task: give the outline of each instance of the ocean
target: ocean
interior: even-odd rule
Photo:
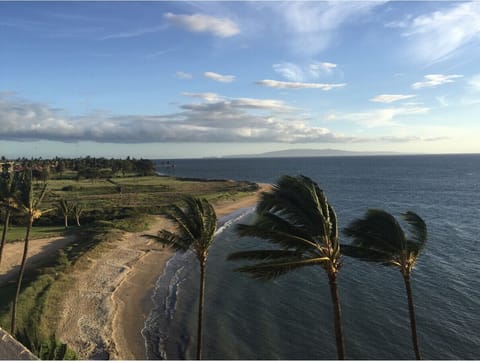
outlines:
[[[318,183],[337,212],[339,227],[343,228],[354,219],[362,216],[367,208],[381,208],[395,215],[408,210],[418,213],[426,222],[429,234],[428,242],[412,274],[412,285],[416,310],[419,344],[423,359],[480,359],[480,249],[478,245],[480,228],[480,155],[435,155],[431,156],[384,156],[260,159],[211,159],[175,160],[175,168],[167,169],[158,161],[158,171],[181,177],[246,180],[273,183],[283,174],[308,176]],[[331,305],[327,277],[321,267],[307,267],[271,281],[256,281],[243,274],[232,272],[239,263],[226,261],[227,254],[259,245],[254,239],[236,237],[233,226],[238,222],[247,223],[252,220],[254,208],[241,210],[220,220],[220,230],[210,253],[207,265],[203,359],[228,360],[233,359],[330,360],[336,358]],[[414,359],[405,290],[399,269],[366,263],[345,257],[338,277],[347,359]],[[150,315],[143,330],[149,359],[193,359],[195,355],[199,267],[193,254],[176,254],[169,262],[164,274],[159,278],[153,299],[156,306]],[[349,242],[342,235],[341,242]]]

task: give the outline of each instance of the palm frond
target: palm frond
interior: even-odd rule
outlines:
[[[272,227],[268,223],[254,224],[249,225],[243,224],[239,224],[236,226],[236,230],[239,235],[243,237],[248,236],[262,239],[264,240],[288,249],[294,249],[298,251],[302,251],[317,247],[314,241],[307,239],[309,237],[300,232],[295,234],[295,230],[284,230]]]
[[[267,211],[279,214],[293,224],[300,226],[313,235],[325,234],[322,229],[323,224],[318,222],[325,217],[322,211],[318,206],[318,198],[322,198],[323,193],[317,194],[318,187],[310,178],[303,176],[295,176],[284,175],[279,180],[278,184],[275,185],[272,192],[263,194],[261,199],[257,207],[257,212],[260,214]]]
[[[181,251],[185,252],[189,249],[190,245],[185,239],[179,238],[177,234],[171,232],[166,230],[160,230],[157,235],[143,234],[142,236],[154,241],[158,242],[164,245],[164,246],[168,246],[173,248],[177,251]]]
[[[389,253],[382,251],[344,244],[341,245],[342,254],[346,256],[362,260],[368,262],[381,263],[387,265],[391,265],[394,260],[396,256],[395,254]]]
[[[401,227],[395,218],[390,214],[382,210],[374,209],[368,209],[363,218],[355,220],[347,227],[343,229],[344,234],[353,238],[352,245],[369,249],[390,253],[405,249],[406,241],[405,236]]]
[[[427,241],[428,234],[426,224],[422,218],[412,211],[408,211],[402,214],[402,218],[406,221],[409,227],[409,233],[407,241],[407,247],[409,251],[414,251],[418,254],[424,247]]]
[[[262,280],[270,280],[302,267],[312,265],[316,265],[328,262],[329,259],[326,257],[321,258],[304,259],[296,260],[292,260],[288,259],[284,260],[278,260],[271,262],[262,263],[250,266],[246,266],[235,269],[235,271],[242,272],[249,274],[252,278]]]
[[[217,225],[217,219],[215,211],[212,205],[205,199],[201,199],[188,195],[182,198],[181,204],[177,205],[171,205],[163,210],[164,216],[174,224],[175,231],[162,230],[156,235],[144,235],[145,237],[162,243],[162,244],[171,246],[178,251],[185,251],[189,249],[193,249],[200,260],[205,261],[208,249],[213,241]]]

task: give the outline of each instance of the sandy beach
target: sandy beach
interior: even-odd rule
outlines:
[[[152,307],[151,298],[155,282],[162,273],[168,260],[174,254],[171,250],[165,249],[159,244],[141,237],[142,233],[155,233],[160,229],[169,227],[168,223],[159,216],[148,231],[140,233],[125,233],[121,239],[112,243],[99,259],[84,261],[88,264],[74,275],[75,282],[59,311],[61,319],[56,336],[77,351],[81,359],[120,359],[125,360],[146,359],[144,341],[141,331]],[[223,200],[214,205],[218,217],[230,214],[236,210],[253,206],[258,200],[260,192],[268,189],[270,185],[263,184],[257,193],[238,200]]]

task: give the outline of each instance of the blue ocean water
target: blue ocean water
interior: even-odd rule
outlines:
[[[273,183],[283,174],[303,174],[312,178],[321,186],[337,213],[340,229],[362,214],[368,208],[382,208],[396,215],[407,210],[415,211],[426,221],[429,233],[428,243],[412,275],[412,280],[420,348],[424,359],[480,359],[480,250],[478,243],[480,212],[480,155],[439,155],[435,156],[399,156],[257,159],[218,159],[176,160],[174,169],[164,169],[159,162],[158,171],[183,177],[220,178]],[[239,211],[220,221],[221,227],[210,253],[207,268],[206,304],[204,334],[204,359],[336,359],[332,317],[332,310],[327,279],[320,267],[308,267],[268,282],[256,281],[231,270],[239,264],[224,260],[229,253],[253,247],[258,241],[237,237],[232,226],[237,222],[247,223],[253,218],[253,208]],[[339,280],[347,359],[413,359],[406,297],[402,277],[397,269],[364,263],[344,257]],[[157,307],[152,312],[144,330],[149,359],[194,359],[199,269],[192,254],[178,254],[169,261],[166,272],[158,281],[154,300]]]

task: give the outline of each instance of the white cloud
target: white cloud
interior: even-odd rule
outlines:
[[[168,13],[164,14],[164,18],[172,23],[192,32],[204,32],[212,34],[219,37],[230,37],[239,34],[240,30],[237,24],[228,18],[221,18],[202,14],[184,15],[176,15],[178,14]]]
[[[274,88],[289,89],[321,89],[327,91],[336,88],[340,88],[345,86],[345,83],[335,83],[331,84],[325,83],[313,83],[293,82],[289,82],[273,80],[262,80],[255,83],[263,86]]]
[[[235,76],[231,75],[223,75],[213,72],[205,72],[203,73],[204,77],[211,79],[218,82],[227,83],[233,82],[235,80]]]
[[[401,100],[409,99],[415,97],[415,95],[411,95],[393,94],[381,94],[383,95],[378,95],[370,99],[370,101],[374,102],[385,103],[392,103]]]
[[[183,80],[193,79],[193,75],[192,74],[180,71],[179,71],[175,73],[175,77],[179,79],[185,79]]]
[[[145,34],[148,34],[162,31],[166,28],[164,24],[159,26],[155,26],[138,29],[112,34],[101,37],[100,40],[118,39],[127,38],[132,38],[141,36]]]
[[[322,70],[326,72],[331,72],[332,70],[333,69],[337,67],[337,64],[332,63],[328,62],[317,62],[319,63],[314,63],[310,64],[310,69],[315,70]]]
[[[413,83],[412,86],[413,89],[418,89],[428,87],[435,87],[444,84],[451,83],[455,81],[454,79],[455,79],[463,77],[463,75],[452,75],[434,74],[424,75],[424,81]]]
[[[325,62],[317,62],[306,65],[300,65],[288,62],[273,64],[273,69],[282,76],[289,81],[296,82],[303,82],[318,78],[322,75],[326,74],[330,74],[337,65],[333,63]]]
[[[402,23],[397,23],[396,25],[402,25],[405,29],[404,36],[409,38],[413,53],[419,60],[429,62],[436,62],[452,55],[466,45],[480,40],[480,2],[476,1],[460,3],[441,11],[436,11],[430,14],[407,19]]]
[[[217,102],[223,100],[224,98],[215,93],[209,93],[211,92],[203,93],[197,93],[184,92],[182,95],[191,97],[200,98],[207,102]]]
[[[398,125],[398,118],[423,114],[428,113],[430,109],[426,107],[414,106],[409,107],[387,108],[373,110],[364,112],[336,114],[336,118],[342,120],[348,120],[359,124],[368,128],[382,127],[389,126],[394,126]]]
[[[276,3],[272,7],[279,15],[282,20],[282,32],[288,32],[285,36],[285,41],[294,52],[304,55],[315,55],[328,47],[338,35],[338,29],[344,24],[355,20],[356,19],[364,20],[367,13],[372,9],[382,4],[384,1],[320,1],[287,1],[280,4]]]
[[[300,82],[304,81],[306,77],[305,74],[304,70],[299,66],[293,63],[289,63],[288,62],[284,63],[274,64],[273,67],[274,70],[285,78],[290,81]]]

